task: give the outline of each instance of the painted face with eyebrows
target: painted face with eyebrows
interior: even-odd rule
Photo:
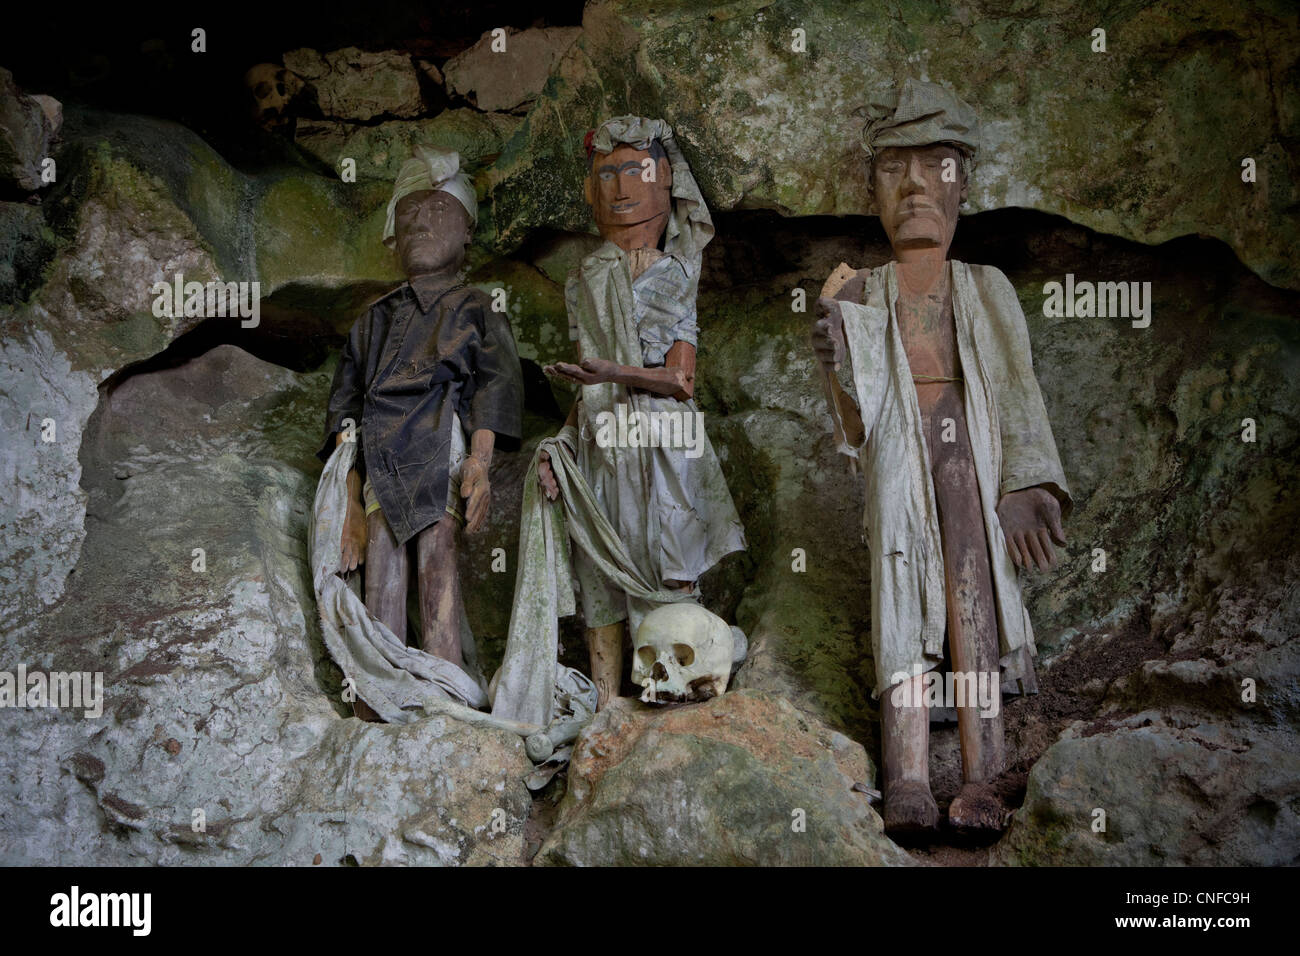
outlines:
[[[586,199],[592,207],[595,221],[603,235],[607,228],[626,227],[649,223],[659,218],[665,225],[671,209],[671,165],[665,156],[648,166],[649,150],[640,150],[629,144],[619,144],[608,154],[598,153],[594,155],[585,185]]]

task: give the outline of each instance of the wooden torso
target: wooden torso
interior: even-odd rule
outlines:
[[[932,382],[931,379],[960,379],[961,368],[956,345],[956,334],[950,281],[946,267],[939,280],[926,292],[914,294],[908,292],[901,281],[895,308],[901,338],[915,384],[922,414],[928,418],[943,395],[950,392],[961,393],[961,382]]]

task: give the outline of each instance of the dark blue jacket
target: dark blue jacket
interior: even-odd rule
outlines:
[[[416,277],[373,304],[351,329],[335,374],[327,410],[325,440],[317,456],[327,461],[348,417],[360,426],[361,448],[357,467],[363,477],[368,474],[381,509],[400,545],[445,515],[453,412],[458,414],[468,435],[485,427],[498,435],[498,446],[516,447],[521,434],[523,392],[522,373],[508,317],[491,309],[489,297],[480,290],[436,277]]]

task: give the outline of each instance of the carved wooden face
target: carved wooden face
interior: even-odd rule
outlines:
[[[921,147],[892,147],[882,150],[874,165],[874,189],[881,222],[895,252],[905,248],[938,247],[946,254],[956,228],[959,207],[967,192],[967,186],[961,166],[961,153],[950,145],[934,144]],[[945,169],[950,171],[949,175],[945,181]]]
[[[672,167],[665,156],[647,168],[645,161],[651,158],[648,150],[639,150],[630,144],[618,144],[611,153],[595,153],[584,187],[586,201],[592,206],[594,220],[603,236],[609,227],[626,227],[648,222],[661,216],[666,226],[667,215],[671,210]]]
[[[458,268],[464,261],[465,247],[470,238],[470,216],[458,199],[445,191],[423,190],[408,194],[399,200],[394,212],[394,227],[397,253],[404,272],[411,277]]]

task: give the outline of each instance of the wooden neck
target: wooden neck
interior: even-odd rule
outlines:
[[[947,270],[946,247],[931,246],[913,250],[899,250],[897,266],[900,295],[917,296],[929,293],[945,281]]]

